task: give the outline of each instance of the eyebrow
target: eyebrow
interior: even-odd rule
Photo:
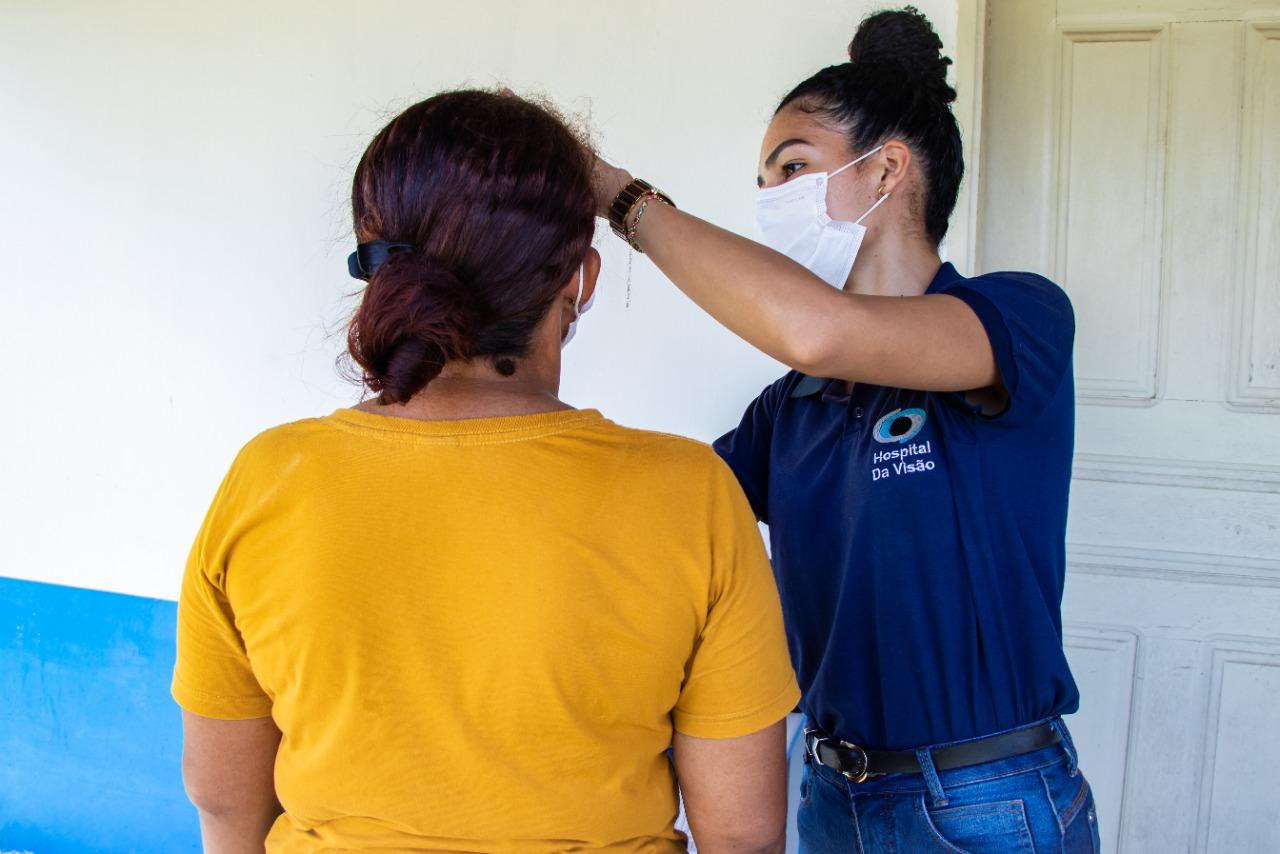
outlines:
[[[783,150],[788,147],[795,144],[801,144],[810,145],[809,141],[802,138],[790,138],[785,140],[775,147],[771,154],[767,157],[764,164],[766,168],[772,168]],[[763,180],[758,176],[758,182]]]
[[[793,137],[788,140],[783,140],[773,151],[773,153],[764,159],[765,170],[773,168],[774,161],[777,161],[778,157],[788,145],[796,145],[797,142],[800,145],[810,145],[809,140],[803,140],[799,137]]]

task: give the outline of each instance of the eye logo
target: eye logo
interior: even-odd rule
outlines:
[[[873,431],[875,441],[886,444],[895,443],[904,443],[915,437],[924,426],[926,419],[926,412],[921,408],[896,409],[878,420]]]

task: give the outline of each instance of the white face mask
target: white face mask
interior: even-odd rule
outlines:
[[[575,337],[577,324],[582,315],[591,309],[596,295],[595,290],[585,304],[581,303],[583,293],[585,285],[585,264],[581,263],[580,268],[578,292],[573,304],[575,313],[574,319],[570,323],[565,337],[562,342],[562,348],[567,347],[571,340]]]
[[[803,174],[779,186],[758,190],[756,216],[765,244],[802,265],[833,287],[843,289],[866,232],[861,222],[890,196],[886,192],[855,222],[837,221],[828,216],[826,200],[829,179],[879,151],[880,145],[832,172]]]

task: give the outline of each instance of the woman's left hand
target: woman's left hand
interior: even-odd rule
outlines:
[[[617,196],[634,177],[627,170],[616,167],[596,156],[593,171],[593,182],[596,204],[596,215],[603,218],[608,217],[610,207]]]

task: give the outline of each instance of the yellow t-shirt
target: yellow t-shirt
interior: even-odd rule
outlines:
[[[187,711],[212,718],[243,719],[272,715],[283,735],[275,765],[276,791],[285,810],[270,832],[266,851],[681,851],[674,777],[666,752],[674,730],[706,739],[746,735],[780,720],[798,701],[775,585],[752,512],[730,470],[701,442],[618,427],[593,410],[446,422],[428,422],[345,410],[267,430],[244,447],[219,489],[192,551],[182,586],[173,695]]]

